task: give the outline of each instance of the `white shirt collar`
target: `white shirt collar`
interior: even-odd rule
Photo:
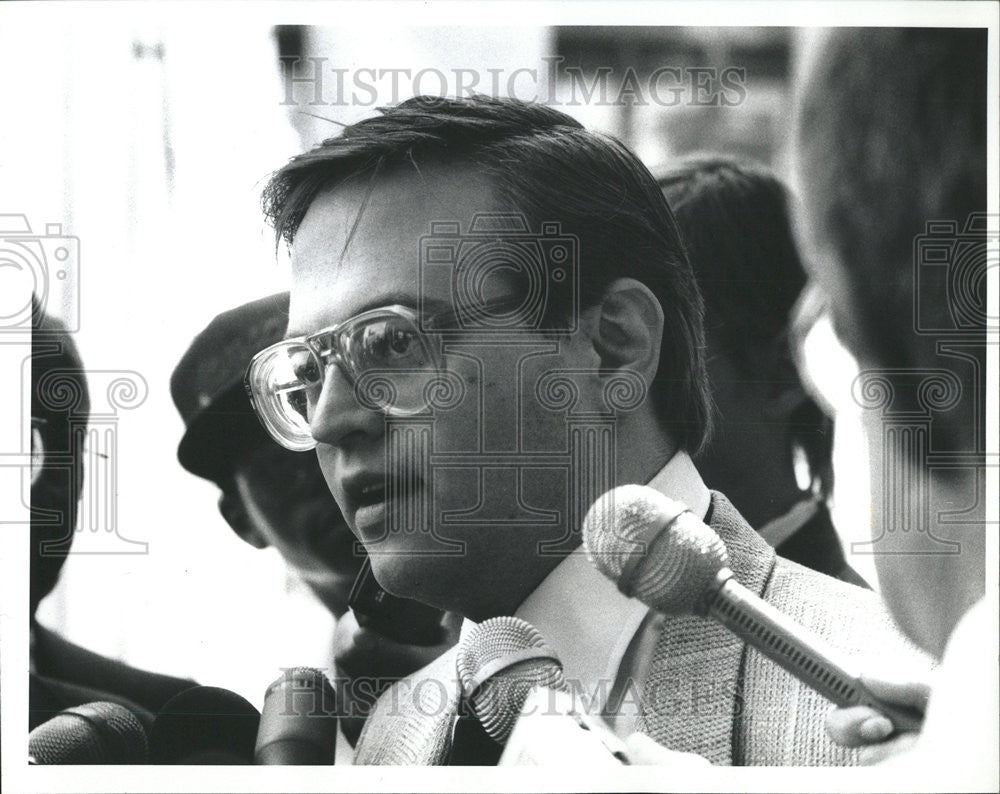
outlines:
[[[581,546],[559,563],[524,601],[514,614],[536,627],[561,660],[566,678],[574,689],[580,687],[587,697],[593,699],[590,707],[599,711],[613,685],[626,650],[650,609],[642,602],[624,595],[588,561]],[[705,517],[710,506],[711,496],[689,456],[679,450],[650,481],[648,485],[687,505],[696,516]]]

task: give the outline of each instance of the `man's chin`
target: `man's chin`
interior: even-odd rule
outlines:
[[[450,577],[442,570],[440,557],[382,550],[378,551],[369,551],[374,576],[381,587],[392,595],[397,597],[420,601],[428,605],[447,610],[447,605],[439,603],[443,598],[440,585]]]

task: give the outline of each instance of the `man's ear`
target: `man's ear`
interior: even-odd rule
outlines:
[[[632,278],[621,278],[613,281],[608,285],[600,302],[597,306],[592,336],[594,348],[600,358],[602,369],[630,369],[646,377],[647,381],[652,380],[658,366],[664,323],[664,313],[659,301],[646,285]]]
[[[260,534],[253,525],[246,510],[245,504],[240,496],[236,493],[227,489],[223,489],[218,502],[220,512],[226,521],[241,539],[258,549],[267,548],[269,544]]]

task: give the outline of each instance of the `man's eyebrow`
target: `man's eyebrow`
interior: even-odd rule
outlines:
[[[389,307],[395,305],[401,305],[416,311],[421,305],[420,298],[410,293],[388,293],[368,301],[359,307],[347,318],[356,316],[373,309]],[[424,297],[421,308],[432,314],[451,310],[454,306],[452,301],[436,298]],[[297,326],[288,328],[283,340],[294,339],[309,335],[321,329],[320,328],[302,329]],[[334,324],[330,324],[324,327],[329,327]]]

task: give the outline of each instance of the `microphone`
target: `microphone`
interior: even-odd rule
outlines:
[[[513,617],[495,617],[482,622],[469,632],[458,653],[456,667],[465,698],[488,734],[499,743],[505,743],[520,714],[528,694],[536,687],[564,690],[566,686],[561,663],[553,650],[547,646],[540,633],[526,621]]]
[[[497,617],[482,622],[468,634],[458,652],[456,668],[466,700],[487,733],[496,741],[507,744],[499,765],[521,765],[563,763],[618,765],[630,763],[626,746],[604,726],[577,708],[564,676],[561,662],[536,629],[524,620],[514,617]]]
[[[29,764],[36,765],[65,764],[143,764],[147,762],[148,746],[146,733],[138,718],[126,708],[116,703],[99,701],[68,708],[34,729],[29,733]]]
[[[150,734],[151,762],[156,764],[223,765],[250,765],[253,761],[254,744],[261,715],[248,700],[231,691],[220,687],[196,686],[183,691],[167,701],[156,717]]]
[[[299,667],[287,671],[267,688],[253,755],[254,763],[260,765],[329,765],[334,763],[337,737],[336,698],[332,685],[322,672],[313,668]]]
[[[692,614],[713,619],[807,685],[841,707],[859,705],[871,707],[888,716],[898,731],[918,731],[924,716],[914,709],[881,701],[862,683],[859,673],[836,649],[740,584],[729,567],[728,552],[722,539],[684,506],[648,486],[624,485],[605,493],[593,504],[583,522],[583,542],[591,560],[626,596],[635,597],[662,613],[673,615]]]

